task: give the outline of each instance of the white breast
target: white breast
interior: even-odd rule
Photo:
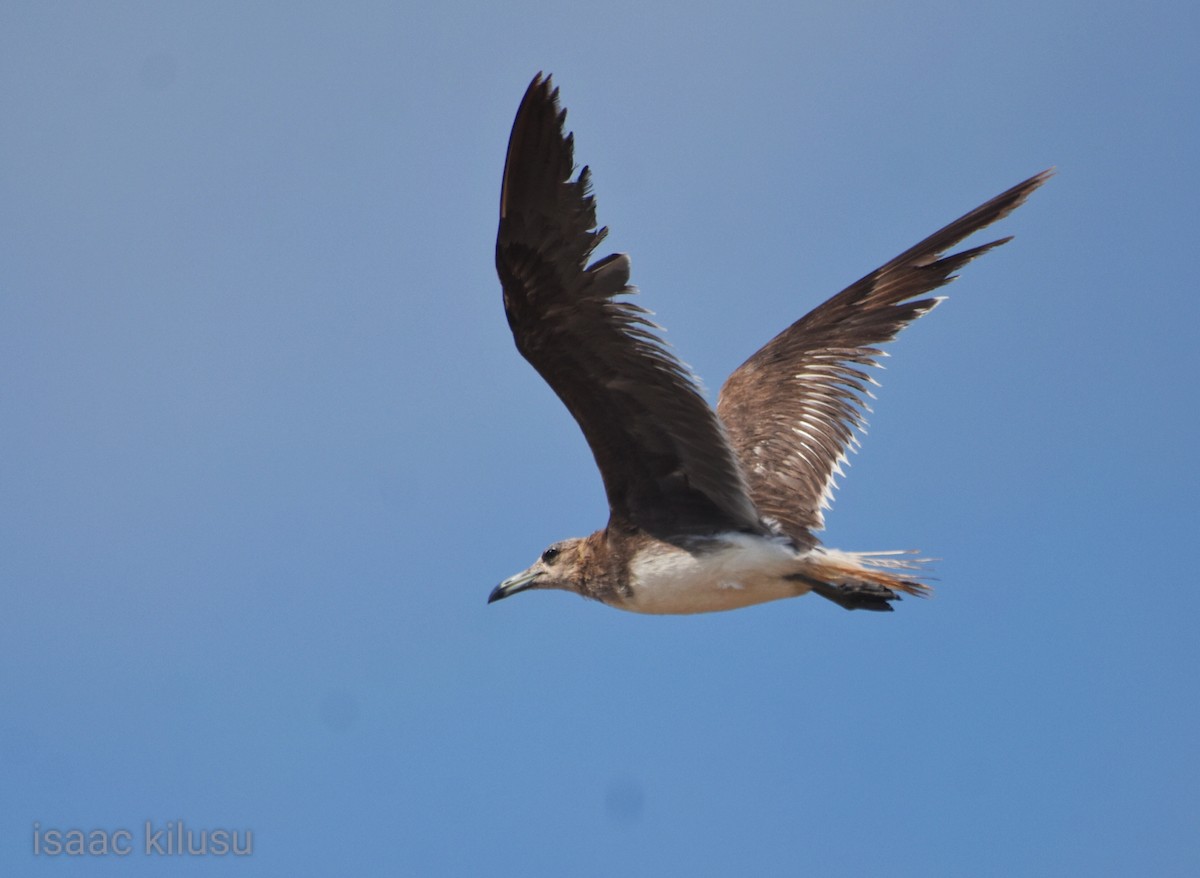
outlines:
[[[800,556],[785,541],[736,533],[721,536],[724,546],[695,554],[675,547],[659,544],[654,551],[642,551],[629,565],[633,596],[621,605],[623,609],[652,614],[684,614],[728,610],[805,593],[808,589],[803,583],[785,580],[784,575],[798,571]]]

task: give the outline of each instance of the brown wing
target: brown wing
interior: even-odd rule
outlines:
[[[775,520],[794,539],[804,544],[816,543],[810,531],[823,528],[822,509],[828,508],[837,474],[849,448],[858,444],[854,430],[864,428],[868,385],[876,384],[863,367],[878,365],[879,345],[892,339],[906,325],[937,305],[938,298],[915,299],[953,280],[953,272],[987,250],[1007,242],[1006,238],[947,256],[942,255],[965,238],[1011,212],[1051,175],[1049,170],[1023,182],[958,219],[825,302],[770,341],[731,375],[722,389],[717,409],[749,480],[752,497],[761,514]]]
[[[588,266],[589,256],[607,232],[597,228],[586,166],[573,181],[573,135],[564,136],[564,116],[549,78],[538,75],[528,88],[513,124],[503,180],[496,260],[508,319],[517,347],[563,401],[581,427],[602,476],[612,515],[657,535],[705,533],[729,529],[762,530],[739,465],[718,418],[699,393],[693,378],[656,336],[644,310],[615,296],[636,292],[629,285],[629,258],[615,253]]]

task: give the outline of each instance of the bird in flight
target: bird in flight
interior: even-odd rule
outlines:
[[[506,314],[517,348],[561,399],[582,429],[603,480],[610,513],[607,526],[587,537],[555,541],[530,567],[495,586],[488,603],[531,589],[567,590],[624,610],[658,615],[722,611],[813,592],[847,609],[887,611],[900,596],[928,593],[910,552],[848,552],[822,546],[816,536],[833,495],[834,479],[863,426],[880,345],[942,301],[925,295],[950,281],[971,260],[1010,239],[1005,238],[946,255],[958,242],[1015,210],[1051,173],[1044,171],[983,204],[844,289],[781,332],[738,368],[722,386],[715,412],[701,395],[697,381],[657,335],[646,311],[629,300],[630,259],[620,252],[589,262],[608,230],[597,225],[587,166],[574,178],[574,142],[550,78],[539,73],[530,84],[514,119],[502,181],[496,259]]]

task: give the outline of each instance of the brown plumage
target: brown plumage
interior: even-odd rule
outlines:
[[[938,303],[936,298],[919,298],[953,279],[953,272],[1007,238],[944,256],[952,246],[1015,209],[1050,175],[1046,171],[994,198],[856,282],[790,326],[739,367],[724,385],[715,412],[704,400],[693,377],[656,335],[645,311],[627,300],[630,262],[623,253],[588,262],[607,230],[597,226],[587,167],[574,179],[573,136],[564,132],[565,116],[549,78],[539,74],[528,87],[514,123],[504,169],[496,259],[508,319],[517,347],[573,413],[595,457],[610,506],[609,525],[585,540],[566,540],[551,547],[534,566],[493,590],[492,600],[532,587],[566,588],[623,608],[659,613],[725,609],[813,590],[849,608],[887,609],[899,592],[920,593],[924,587],[900,560],[822,549],[816,537],[841,462],[863,426],[870,375],[881,345]],[[695,596],[688,596],[688,575],[696,579]]]
[[[629,257],[615,253],[589,266],[587,261],[608,230],[597,229],[587,167],[573,181],[573,135],[562,136],[565,113],[557,107],[557,90],[539,75],[529,86],[514,123],[504,173],[496,257],[507,317],[519,350],[561,398],[583,430],[601,472],[612,514],[653,534],[710,533],[716,529],[762,530],[740,467],[717,418],[680,362],[654,335],[643,308],[615,296],[629,292]]]
[[[939,304],[937,298],[917,299],[955,279],[953,273],[984,252],[1010,241],[1010,236],[947,256],[942,254],[971,234],[1009,214],[1049,177],[1048,171],[1026,180],[953,222],[843,290],[788,327],[734,371],[721,390],[717,410],[749,479],[752,499],[761,514],[773,518],[797,543],[813,544],[812,531],[824,528],[822,509],[831,498],[834,477],[855,439],[854,430],[864,428],[868,385],[877,384],[862,367],[877,366],[878,346],[894,338],[904,327]]]

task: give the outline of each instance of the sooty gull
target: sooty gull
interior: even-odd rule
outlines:
[[[929,590],[909,552],[847,552],[822,546],[816,537],[842,465],[863,427],[879,347],[942,300],[924,295],[953,279],[955,271],[1009,237],[944,256],[964,238],[1007,215],[1050,176],[1047,170],[976,208],[835,295],[779,334],[737,369],[723,385],[715,412],[700,394],[697,381],[655,333],[647,312],[622,296],[632,293],[629,256],[619,253],[588,263],[607,230],[597,226],[587,166],[574,179],[574,144],[549,76],[537,75],[530,84],[513,122],[502,182],[496,258],[506,314],[518,349],[562,400],[582,429],[602,478],[611,514],[607,526],[587,537],[562,540],[549,546],[530,568],[505,580],[490,593],[489,603],[529,589],[563,589],[633,612],[671,614],[723,611],[813,592],[848,609],[887,610],[902,594],[923,595]]]

